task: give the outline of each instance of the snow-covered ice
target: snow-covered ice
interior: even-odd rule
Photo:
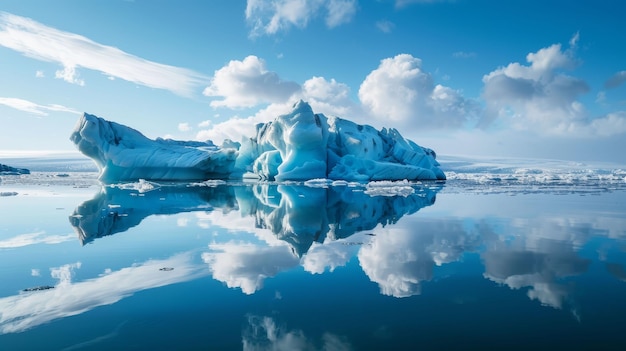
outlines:
[[[397,130],[384,128],[380,131],[368,125],[360,125],[344,119],[314,113],[308,102],[298,101],[291,112],[277,117],[274,121],[257,125],[256,135],[242,139],[241,143],[226,140],[220,148],[211,142],[181,141],[166,139],[151,140],[132,128],[85,113],[79,120],[70,138],[82,153],[94,160],[100,171],[100,180],[105,183],[143,179],[183,181],[194,180],[255,178],[265,180],[289,181],[294,180],[303,181],[317,178],[353,181],[400,180],[444,180],[446,175],[441,170],[434,151],[420,146],[402,136]]]

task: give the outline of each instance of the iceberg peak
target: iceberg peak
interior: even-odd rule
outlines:
[[[280,181],[295,180],[300,181],[319,178],[356,181],[389,180],[444,180],[445,176],[439,167],[434,151],[424,148],[405,138],[396,130],[383,128],[379,131],[368,125],[362,125],[337,117],[329,117],[315,113],[307,102],[300,100],[294,104],[291,112],[277,117],[273,121],[258,125],[255,137],[243,138],[241,143],[228,142],[219,147],[210,142],[180,141],[165,139],[149,139],[135,129],[85,113],[79,120],[70,138],[82,153],[94,160],[100,170],[100,180],[105,183],[143,179],[179,181],[252,177],[259,179]]]

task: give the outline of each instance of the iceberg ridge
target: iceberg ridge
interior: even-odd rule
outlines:
[[[227,140],[220,148],[211,142],[181,141],[166,139],[149,139],[135,129],[85,113],[79,120],[70,138],[82,153],[94,160],[100,171],[99,179],[105,183],[143,179],[180,181],[218,179],[258,178],[262,180],[291,181],[303,181],[319,178],[352,181],[406,180],[446,180],[445,174],[440,168],[433,150],[422,147],[403,137],[397,130],[384,128],[380,131],[368,125],[362,125],[337,117],[327,117],[322,114],[315,114],[309,104],[300,99],[290,113],[276,117],[274,121],[257,125],[256,135],[244,139],[241,144]]]

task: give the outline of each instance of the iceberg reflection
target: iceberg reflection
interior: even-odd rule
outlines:
[[[227,211],[237,208],[232,188],[224,186],[210,187],[192,187],[181,185],[162,186],[151,183],[140,181],[139,183],[123,186],[112,186],[102,187],[99,193],[95,195],[93,199],[85,201],[76,208],[69,219],[83,245],[88,243],[98,238],[123,232],[139,224],[147,217],[153,215],[170,215],[183,212],[202,211],[210,211],[216,208]]]
[[[219,183],[188,185],[145,186],[145,182],[131,186],[103,187],[95,197],[79,205],[69,219],[83,245],[97,238],[123,232],[137,225],[148,216],[196,211],[209,212],[217,209],[223,212],[238,210],[242,216],[254,217],[256,228],[269,229],[279,239],[289,244],[294,254],[301,258],[315,242],[323,242],[327,237],[333,240],[348,237],[357,232],[374,229],[379,224],[385,225],[394,223],[404,215],[413,213],[424,207],[434,204],[438,187],[414,186],[414,192],[405,196],[371,196],[365,193],[362,187],[313,187],[298,185],[257,184],[235,186]]]
[[[329,243],[350,237],[357,233],[366,238],[355,237],[356,241],[350,242],[360,244],[371,238],[363,232],[372,230],[377,227],[396,223],[402,217],[434,204],[437,191],[441,188],[401,183],[404,196],[381,196],[371,195],[361,186],[314,187],[298,185],[257,184],[251,185],[242,184],[234,186],[220,183],[160,186],[144,182],[129,185],[103,188],[93,199],[86,201],[77,207],[70,219],[82,243],[86,244],[97,238],[126,231],[151,215],[197,211],[206,215],[214,210],[221,214],[235,210],[243,217],[253,218],[255,228],[245,227],[245,231],[267,230],[276,238],[266,245],[237,241],[215,242],[208,245],[209,251],[202,254],[203,261],[207,263],[214,279],[224,282],[228,287],[239,288],[246,294],[252,294],[262,287],[264,279],[302,264],[314,274],[328,266],[334,267],[342,265],[350,257],[354,256],[354,250],[349,256],[345,249],[350,247],[342,240],[342,247],[335,251],[344,261],[332,263],[322,256],[326,247],[333,249],[340,247]],[[213,225],[227,229],[238,221],[215,219]],[[310,255],[306,254],[315,243],[317,248]]]
[[[626,236],[626,220],[617,214],[601,212],[570,217],[567,207],[550,214],[523,215],[516,214],[498,218],[422,216],[410,215],[434,203],[440,187],[410,184],[395,196],[379,196],[388,192],[369,189],[362,185],[320,186],[263,183],[231,185],[217,182],[182,186],[161,186],[142,193],[135,187],[104,188],[95,198],[78,206],[71,220],[84,244],[101,236],[123,232],[150,215],[197,211],[203,228],[218,227],[228,231],[254,233],[256,241],[226,236],[208,243],[201,256],[213,278],[232,288],[239,288],[244,294],[252,294],[262,288],[264,280],[300,266],[310,274],[320,274],[344,266],[354,257],[369,280],[378,285],[381,294],[401,298],[421,294],[423,283],[436,279],[438,268],[454,262],[463,263],[466,254],[476,255],[482,266],[482,277],[512,290],[523,290],[531,300],[536,300],[543,305],[561,309],[571,302],[575,286],[567,281],[585,274],[594,258],[580,250],[598,237],[608,240],[624,240]],[[612,276],[623,280],[626,274],[622,264],[606,263],[607,270]],[[597,252],[597,260],[603,260],[602,246]]]

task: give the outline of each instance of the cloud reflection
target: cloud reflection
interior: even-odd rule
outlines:
[[[302,330],[288,328],[278,324],[274,318],[266,316],[249,315],[247,318],[247,324],[242,333],[242,338],[243,350],[248,351],[275,350],[301,350],[348,351],[353,350],[352,346],[347,339],[332,333],[326,332],[321,336],[321,341],[317,342],[311,338],[306,336]]]
[[[464,252],[475,250],[478,244],[464,230],[460,221],[423,221],[413,222],[409,219],[405,224],[390,229],[380,230],[378,235],[372,241],[370,245],[362,247],[357,254],[362,269],[371,280],[379,285],[382,294],[397,297],[406,297],[421,294],[420,282],[432,280],[434,267],[459,260]]]
[[[72,240],[74,240],[75,236],[71,234],[61,235],[47,235],[45,231],[37,231],[39,232],[27,233],[18,235],[4,240],[0,240],[0,249],[6,249],[17,248],[31,245],[40,244],[57,244]]]
[[[153,260],[121,269],[99,277],[79,282],[72,282],[72,273],[81,267],[81,262],[65,265],[51,269],[51,276],[59,281],[53,289],[23,293],[17,295],[0,298],[0,334],[20,332],[57,319],[80,314],[100,306],[112,304],[139,291],[190,280],[207,274],[199,265],[192,263],[192,253],[182,253],[163,260]],[[172,271],[161,271],[161,267],[174,267]]]

